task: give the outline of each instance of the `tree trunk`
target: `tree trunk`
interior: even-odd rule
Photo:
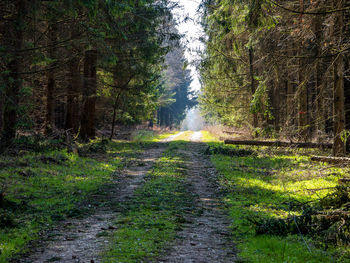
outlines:
[[[97,55],[97,51],[93,50],[89,50],[85,52],[84,67],[84,83],[83,90],[84,99],[83,110],[81,120],[81,126],[80,135],[83,140],[87,140],[91,138],[95,137],[95,114],[96,92],[97,86],[96,73]]]
[[[0,99],[0,134],[1,134],[3,127],[3,114],[4,98],[4,94],[1,90],[0,92],[0,96],[1,94]]]
[[[113,108],[113,112],[112,123],[111,132],[110,139],[111,141],[114,135],[116,114],[117,108],[118,103],[120,95],[121,95],[121,90],[115,99]]]
[[[81,49],[79,45],[72,41],[72,45],[70,51],[69,51],[73,57],[68,61],[68,79],[69,81],[67,87],[67,102],[66,107],[65,126],[65,130],[72,129],[73,133],[77,134],[79,131],[80,122],[79,121],[79,115],[80,105],[79,96],[81,93],[81,84],[80,61],[80,57],[79,53]],[[72,39],[76,39],[80,35],[79,28],[76,24],[72,24],[71,37]]]
[[[334,125],[333,129],[334,133],[333,154],[335,156],[345,156],[345,143],[341,140],[341,135],[345,128],[345,122],[344,99],[344,61],[343,54],[339,53],[336,58],[333,65],[333,107]],[[335,24],[335,28],[334,32],[337,43],[339,50],[342,44],[343,24],[343,11],[336,14],[334,26]],[[335,0],[335,7],[340,10],[343,6],[343,0]]]
[[[319,64],[317,61],[316,68],[316,117],[316,124],[317,134],[319,135],[325,132],[325,123],[324,98],[324,86],[322,82],[322,79],[319,73],[320,69],[319,68]]]
[[[165,126],[168,127],[169,127],[169,112],[168,108],[164,108],[164,115],[165,119],[164,117]]]
[[[256,89],[256,82],[254,78],[254,68],[253,64],[254,62],[253,51],[252,47],[250,47],[248,48],[249,58],[249,64],[250,70],[249,75],[250,73],[250,79],[251,83],[250,84],[251,92],[252,96],[254,96]],[[253,113],[253,123],[252,123],[254,128],[257,128],[258,126],[258,118],[257,113]]]
[[[169,126],[171,130],[173,127],[173,115],[171,111],[169,109]]]
[[[334,106],[333,110],[334,122],[334,135],[333,156],[345,156],[345,147],[344,143],[341,138],[341,135],[345,128],[345,122],[344,99],[344,78],[343,80],[344,63],[342,54],[339,54],[334,63],[334,75],[333,92]]]
[[[281,116],[283,116],[282,107],[280,107],[281,103],[281,99],[280,82],[279,69],[277,68],[275,68],[275,78],[273,82],[273,94],[272,99],[273,117],[274,117],[273,122],[275,131],[278,132],[280,131],[280,124]]]
[[[9,147],[15,138],[16,134],[18,102],[19,102],[19,93],[22,86],[22,81],[19,74],[21,71],[22,65],[21,56],[24,55],[17,52],[22,49],[23,45],[24,23],[24,19],[26,11],[26,0],[17,0],[15,3],[16,17],[14,23],[10,22],[8,26],[5,30],[7,35],[5,39],[11,48],[8,52],[10,58],[7,63],[8,74],[4,76],[4,93],[3,118],[3,127],[0,148]]]
[[[54,94],[56,86],[56,82],[55,75],[56,70],[53,68],[57,66],[57,61],[55,61],[49,65],[50,68],[47,75],[47,79],[46,96],[47,99],[46,104],[46,109],[45,130],[45,134],[51,134],[54,126],[54,104],[55,106]],[[57,49],[56,45],[57,39],[57,24],[55,20],[51,21],[48,27],[48,31],[49,39],[48,44],[52,46],[49,50],[49,58],[55,60],[57,59]]]
[[[322,79],[322,70],[321,63],[318,58],[315,63],[315,76],[316,98],[316,105],[315,122],[317,139],[320,141],[321,139],[320,135],[325,132],[325,118],[324,120],[325,115],[324,106],[324,87]],[[319,57],[320,53],[320,42],[322,38],[321,22],[321,18],[318,16],[314,16],[314,22],[315,44],[315,56]]]
[[[160,126],[164,126],[165,124],[165,111],[164,107],[161,107],[160,110]]]
[[[345,129],[350,130],[350,80],[348,77],[344,77],[344,95],[345,123]],[[344,24],[343,31],[343,43],[349,43],[350,37],[350,11],[348,10],[344,12],[343,23]],[[347,72],[343,74],[348,76],[348,70],[350,67],[349,55],[347,55],[347,59],[344,59],[344,68]],[[346,152],[350,151],[350,140],[346,140]],[[344,0],[344,6],[346,7],[350,6],[350,0]]]
[[[156,113],[157,117],[157,125],[160,126],[161,126],[160,123],[160,117],[161,119],[160,114],[160,108],[158,108]]]
[[[292,127],[295,123],[295,117],[292,116],[295,116],[294,103],[294,90],[292,82],[289,78],[286,82],[286,97],[287,95],[286,102],[286,116],[287,118],[286,123],[287,127]]]
[[[111,141],[114,135],[115,123],[116,114],[117,106],[117,100],[115,100],[113,108],[113,114],[112,121],[111,132],[109,140],[110,139]]]
[[[286,86],[286,126],[288,129],[290,134],[293,134],[292,130],[296,124],[296,120],[295,97],[295,91],[293,82],[294,76],[293,70],[288,67],[287,66],[286,73],[287,75],[285,84]],[[291,57],[293,56],[293,45],[288,44],[288,51],[287,55]]]
[[[267,141],[247,140],[225,140],[224,142],[225,144],[240,145],[262,146],[283,147],[287,147],[308,148],[332,148],[332,144],[328,144],[326,143],[322,144],[309,142],[295,142],[275,141]]]
[[[75,134],[78,133],[79,127],[79,95],[81,91],[81,82],[80,71],[79,67],[80,61],[78,57],[75,57],[70,60],[68,64],[69,69],[69,73],[68,80],[69,78],[69,83],[67,87],[67,105],[66,109],[65,128],[66,130],[71,129]]]
[[[298,102],[298,125],[299,137],[302,141],[306,141],[308,138],[308,101],[308,92],[306,83],[305,70],[306,64],[303,58],[299,58],[299,67],[298,74],[299,84],[297,92]],[[303,41],[301,40],[299,44],[299,56],[303,56]],[[302,13],[304,9],[304,1],[300,0],[300,9]],[[303,24],[302,14],[300,16],[300,28]]]

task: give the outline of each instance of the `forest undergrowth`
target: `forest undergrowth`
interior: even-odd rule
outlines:
[[[348,209],[349,201],[349,185],[338,185],[338,179],[346,177],[350,168],[334,166],[325,163],[311,162],[309,155],[317,150],[284,150],[279,148],[235,146],[225,145],[217,140],[208,133],[204,133],[204,139],[208,144],[207,154],[211,154],[211,160],[220,174],[220,183],[225,189],[224,200],[228,208],[229,215],[232,220],[232,228],[239,251],[239,255],[242,262],[350,262]]]
[[[88,143],[73,143],[68,145],[62,137],[48,139],[32,137],[19,137],[11,149],[0,156],[0,262],[7,262],[18,253],[24,254],[28,248],[39,240],[45,238],[49,238],[47,235],[52,227],[59,222],[66,219],[83,217],[93,213],[98,207],[110,205],[105,197],[117,176],[124,166],[130,165],[138,154],[153,146],[154,141],[160,140],[170,135],[170,133],[158,135],[154,132],[134,132],[132,141],[111,141],[100,139],[92,140]]]
[[[23,253],[42,238],[49,239],[49,230],[61,221],[71,218],[80,218],[94,213],[100,206],[123,206],[114,223],[116,230],[101,232],[109,241],[101,254],[106,262],[113,262],[117,259],[126,262],[155,261],[174,238],[189,214],[196,215],[193,205],[194,198],[188,189],[185,165],[188,160],[181,150],[187,148],[187,143],[193,132],[184,132],[171,142],[145,178],[145,183],[137,189],[131,199],[124,204],[111,204],[106,199],[108,191],[118,177],[118,173],[126,166],[131,165],[139,154],[155,146],[155,142],[165,138],[171,134],[157,135],[151,132],[143,131],[134,134],[133,141],[109,141],[100,139],[84,144],[75,144],[76,150],[58,139],[38,141],[34,138],[19,138],[11,151],[0,156],[0,187],[1,192],[0,215],[0,262],[7,262],[19,252]],[[310,161],[310,154],[315,154],[318,150],[287,150],[279,148],[235,146],[222,144],[207,131],[202,131],[202,141],[209,145],[206,151],[219,174],[218,178],[222,191],[222,200],[226,205],[228,215],[232,223],[230,231],[234,237],[232,241],[237,245],[239,262],[350,262],[349,237],[349,185],[343,184],[339,185],[338,180],[347,176],[349,168]]]

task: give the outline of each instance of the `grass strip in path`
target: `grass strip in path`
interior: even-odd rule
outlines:
[[[186,158],[178,149],[184,146],[184,142],[171,142],[160,159],[158,159],[152,171],[147,175],[145,184],[136,190],[132,199],[126,206],[124,211],[119,217],[116,222],[116,229],[110,238],[110,244],[103,253],[104,258],[103,262],[154,262],[166,246],[175,238],[176,232],[180,230],[182,225],[185,221],[186,214],[194,212],[194,197],[190,192],[186,184]]]

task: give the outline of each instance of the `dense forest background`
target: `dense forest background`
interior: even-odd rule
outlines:
[[[189,90],[191,80],[190,71],[185,69],[184,47],[180,43],[180,35],[176,29],[176,23],[171,11],[179,5],[175,2],[142,0],[134,1],[101,1],[95,0],[73,1],[37,1],[18,0],[0,2],[0,50],[1,54],[0,71],[0,111],[1,147],[5,148],[11,145],[18,134],[39,133],[49,135],[58,131],[66,131],[84,140],[95,137],[97,129],[108,130],[108,137],[113,138],[117,126],[135,125],[148,122],[150,127],[155,122],[163,126],[177,126],[184,117],[185,110],[194,105],[195,97]]]
[[[207,121],[237,127],[247,126],[257,135],[266,136],[279,135],[292,141],[309,141],[324,142],[334,139],[333,155],[344,155],[346,139],[349,135],[350,121],[349,34],[350,2],[345,0],[324,1],[320,0],[281,1],[265,0],[233,1],[221,0],[208,0],[203,3],[203,23],[206,33],[204,40],[206,46],[201,64],[201,71],[203,86],[201,101],[201,107]]]
[[[172,11],[179,3],[170,1],[101,1],[95,0],[73,1],[18,1],[2,1],[0,5],[0,50],[1,54],[0,101],[1,147],[5,148],[12,144],[17,135],[36,132],[48,135],[56,131],[68,131],[84,140],[95,137],[96,129],[107,131],[105,135],[113,138],[117,127],[141,124],[178,127],[188,109],[196,105],[197,95],[190,91],[191,72],[185,67],[187,63]],[[348,75],[349,61],[349,1],[296,1],[250,0],[242,1],[206,0],[201,3],[202,21],[205,32],[203,39],[205,46],[200,65],[202,88],[200,99],[201,111],[207,122],[222,124],[235,127],[249,127],[255,136],[279,136],[292,141],[333,142],[333,155],[340,156],[345,155],[350,122],[349,83]]]

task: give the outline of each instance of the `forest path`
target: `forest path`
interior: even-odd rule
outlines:
[[[98,209],[95,214],[82,219],[77,219],[67,220],[48,233],[48,240],[44,241],[41,247],[35,248],[35,251],[16,262],[26,263],[62,262],[67,263],[89,263],[100,262],[100,256],[101,250],[108,242],[108,236],[99,234],[104,231],[113,231],[112,223],[118,214],[118,208],[116,209],[107,206]],[[134,190],[144,183],[144,178],[155,162],[160,157],[166,146],[166,143],[158,143],[155,147],[145,151],[125,169],[122,172],[114,182],[114,186],[108,190],[108,202],[118,205],[124,203],[132,197]],[[169,142],[169,137],[163,141]]]
[[[190,141],[195,142],[197,142],[201,140],[202,136],[202,132],[201,131],[197,131],[193,133],[190,138]]]
[[[157,262],[177,262],[182,263],[219,262],[236,262],[235,250],[228,229],[229,223],[223,211],[218,192],[219,188],[215,183],[217,174],[208,157],[204,153],[207,146],[199,140],[203,137],[201,132],[193,132],[189,137],[191,141],[178,150],[189,158],[186,164],[187,184],[190,190],[196,197],[195,208],[198,212],[189,216],[171,247],[159,258]],[[115,229],[113,222],[120,212],[120,208],[114,209],[107,206],[98,209],[95,214],[82,219],[67,220],[54,229],[49,234],[50,240],[43,241],[42,246],[32,253],[16,262],[25,263],[33,262],[38,263],[50,262],[79,263],[92,263],[101,262],[101,250],[105,248],[109,241],[108,235],[101,235],[101,232],[111,231]],[[134,190],[144,184],[146,175],[161,156],[168,144],[160,143],[142,153],[129,167],[125,168],[115,181],[115,186],[109,190],[108,196],[111,202],[122,205],[132,198]],[[182,132],[161,141],[167,142],[181,138]]]
[[[209,159],[204,153],[207,146],[203,143],[199,142],[202,136],[202,132],[194,132],[190,138],[191,142],[189,142],[184,153],[189,157],[189,161],[187,165],[188,182],[193,193],[197,196],[196,205],[197,209],[201,212],[200,216],[191,218],[182,231],[178,233],[177,238],[172,246],[159,261],[161,263],[169,262],[174,263],[209,263],[214,262],[223,263],[236,262],[235,249],[230,238],[230,232],[228,231],[229,223],[221,208],[222,207],[218,193],[219,187],[215,184],[216,172]]]
[[[169,142],[176,139],[177,137],[181,136],[184,132],[183,131],[178,133],[177,133],[168,137],[161,141],[164,142]]]

